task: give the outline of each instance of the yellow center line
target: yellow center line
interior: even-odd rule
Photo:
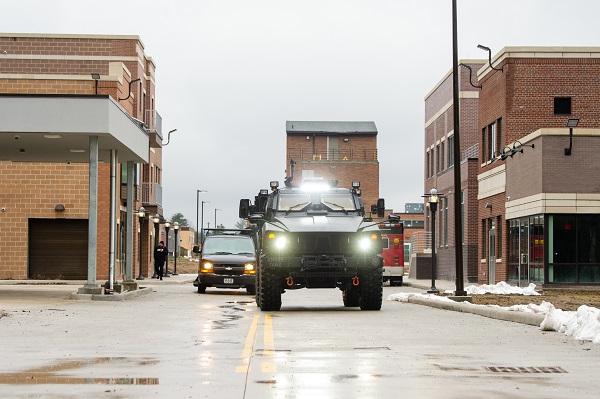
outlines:
[[[263,353],[264,357],[261,366],[262,372],[267,373],[276,373],[276,366],[274,360],[274,342],[273,327],[272,316],[269,314],[265,314],[264,323],[264,335],[263,333],[264,351]]]
[[[236,373],[247,373],[250,365],[250,359],[252,355],[258,324],[260,314],[255,314],[246,337],[245,343],[242,352],[242,364],[236,367]]]

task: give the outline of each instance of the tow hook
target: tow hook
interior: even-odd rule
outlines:
[[[293,277],[290,276],[286,278],[286,284],[288,287],[292,287],[294,284],[294,282]]]
[[[358,276],[354,276],[352,279],[352,285],[356,287],[357,286],[359,286],[360,282],[360,281]]]

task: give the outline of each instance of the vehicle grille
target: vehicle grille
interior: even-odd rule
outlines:
[[[352,253],[349,234],[339,233],[302,233],[297,235],[297,253],[305,255],[308,254],[350,254]]]
[[[212,266],[215,268],[213,269],[215,274],[224,275],[243,275],[244,273],[244,266],[242,265],[224,265],[219,264]]]

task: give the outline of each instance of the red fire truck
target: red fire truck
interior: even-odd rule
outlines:
[[[389,281],[391,286],[401,286],[403,281],[404,269],[404,248],[403,225],[399,219],[390,218],[390,222],[379,225],[382,231],[383,247],[382,255],[384,267],[383,276],[385,281]]]

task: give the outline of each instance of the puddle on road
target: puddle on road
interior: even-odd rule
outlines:
[[[54,385],[65,384],[93,384],[116,385],[159,385],[159,379],[147,377],[138,378],[122,377],[94,377],[90,378],[57,374],[56,373],[61,371],[82,369],[84,367],[103,364],[116,363],[127,363],[138,366],[143,366],[157,364],[158,360],[150,358],[134,359],[123,357],[97,357],[99,358],[68,360],[59,362],[45,366],[33,368],[21,372],[7,373],[0,373],[0,384],[22,385],[25,384],[50,384]]]
[[[223,305],[217,306],[221,309],[223,309],[222,318],[217,320],[211,320],[214,326],[213,328],[217,330],[223,329],[227,329],[233,327],[235,321],[239,320],[243,317],[240,313],[248,311],[243,306],[253,302],[249,301],[245,302],[237,301],[229,301],[227,305]]]

